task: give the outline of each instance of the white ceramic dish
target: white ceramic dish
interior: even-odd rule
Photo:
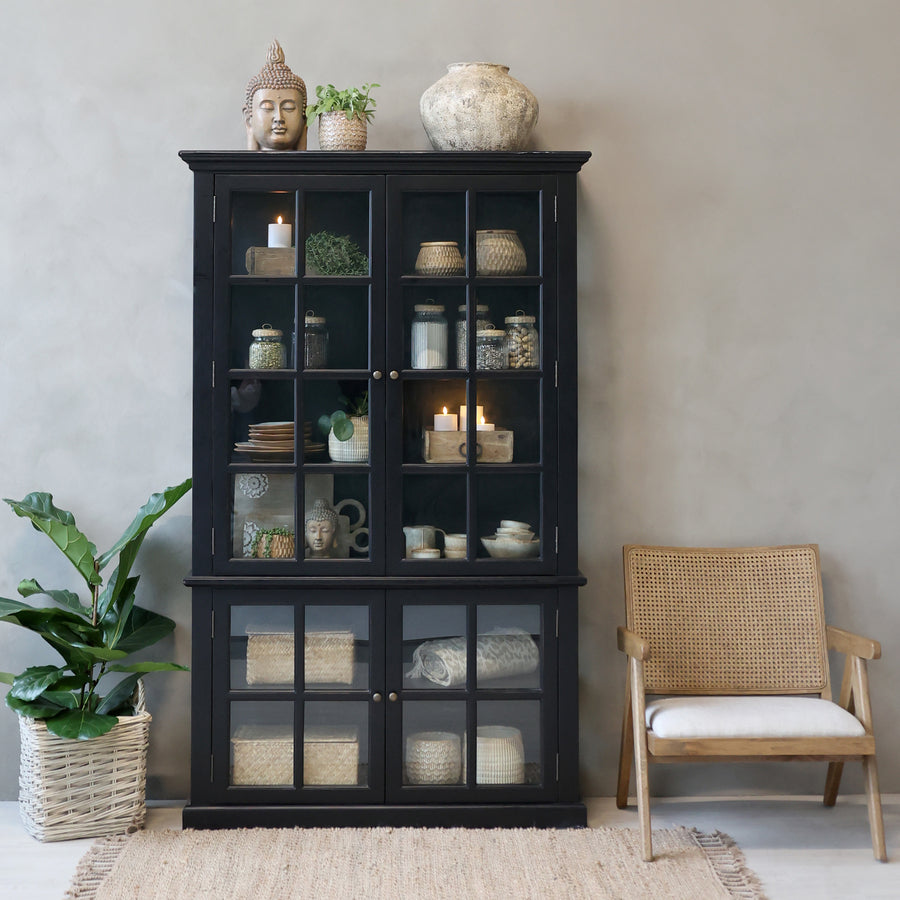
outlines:
[[[519,559],[535,557],[540,553],[540,541],[537,537],[530,540],[518,540],[503,536],[492,535],[480,538],[489,555],[493,558],[510,559]]]
[[[501,528],[512,528],[514,529],[532,531],[533,529],[530,523],[513,520],[501,520],[500,525]]]

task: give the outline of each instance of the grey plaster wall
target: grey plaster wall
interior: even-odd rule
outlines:
[[[870,667],[885,791],[900,791],[898,677],[898,391],[900,180],[900,63],[896,51],[900,6],[890,0],[740,0],[499,2],[302,4],[274,0],[262,6],[233,1],[68,4],[34,0],[5,8],[0,50],[7,128],[0,146],[0,361],[1,495],[19,498],[31,489],[50,489],[100,547],[109,545],[151,491],[186,476],[190,463],[191,269],[191,177],[177,150],[242,148],[241,92],[275,36],[307,84],[381,82],[370,143],[373,149],[428,149],[417,111],[418,98],[451,61],[483,59],[507,63],[541,100],[535,147],[593,151],[580,183],[580,447],[582,566],[590,585],[582,592],[581,739],[585,793],[612,793],[624,673],[613,630],[622,619],[620,544],[641,541],[711,545],[819,541],[831,621],[882,639],[886,659]],[[175,617],[179,630],[158,654],[189,662],[189,596],[180,579],[189,567],[189,508],[186,502],[151,534],[141,558],[145,604]],[[150,796],[183,798],[188,792],[189,675],[163,674],[147,683],[154,718]],[[823,766],[659,771],[653,785],[659,791],[819,790]],[[0,594],[10,596],[25,575],[74,588],[76,579],[43,538],[3,507],[0,511]],[[0,799],[16,796],[17,736],[13,712],[0,710]],[[0,626],[0,669],[15,670],[50,657],[12,627]]]

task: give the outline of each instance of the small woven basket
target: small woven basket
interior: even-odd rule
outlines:
[[[476,766],[476,784],[520,784],[525,783],[524,747],[521,732],[515,727],[491,725],[477,727]],[[465,765],[463,765],[463,780],[466,778]],[[465,739],[462,758],[465,759]]]
[[[432,784],[459,784],[461,769],[460,735],[448,732],[420,732],[409,736],[407,740],[406,766],[408,783],[417,785]]]
[[[367,142],[367,120],[354,116],[348,119],[344,111],[333,111],[320,114],[318,126],[319,145],[321,150],[337,150],[360,151],[365,150]]]
[[[19,715],[21,748],[20,755],[19,803],[20,815],[27,831],[38,840],[46,842],[129,833],[137,830],[144,824],[145,814],[146,763],[151,716],[146,711],[143,684],[138,682],[135,715],[118,717],[118,724],[105,734],[88,740],[65,739],[51,733],[43,721]]]

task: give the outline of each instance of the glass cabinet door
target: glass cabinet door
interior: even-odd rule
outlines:
[[[388,703],[387,796],[392,802],[413,803],[439,799],[470,802],[505,798],[536,799],[553,794],[556,774],[549,761],[556,752],[549,723],[555,722],[555,642],[546,638],[548,623],[555,620],[555,599],[548,599],[539,591],[466,591],[465,600],[438,591],[394,592],[388,598],[387,684],[399,686]]]
[[[375,574],[378,564],[374,546],[382,541],[380,479],[373,479],[374,453],[383,435],[383,391],[373,391],[383,365],[383,231],[383,192],[380,179],[312,177],[295,179],[235,176],[216,179],[216,279],[214,322],[213,416],[215,521],[226,525],[215,533],[215,569],[220,572],[281,574],[352,571]]]
[[[254,790],[275,799],[288,795],[298,802],[316,802],[305,795],[327,790],[329,802],[369,802],[382,798],[384,725],[380,691],[383,667],[382,593],[362,590],[343,602],[323,592],[310,592],[306,603],[295,599],[287,592],[275,590],[260,598],[245,591],[217,606],[216,641],[226,659],[220,660],[218,682],[213,688],[223,704],[213,719],[214,747],[228,747],[228,758],[214,765],[213,779],[224,797],[234,798],[234,792]]]
[[[399,486],[399,500],[389,508],[388,570],[398,573],[446,574],[459,570],[504,574],[551,571],[555,565],[555,435],[556,431],[555,358],[545,350],[555,346],[555,272],[548,243],[554,240],[553,207],[542,179],[409,179],[389,178],[388,194],[389,232],[394,238],[388,261],[388,363],[393,381],[388,386],[388,483]]]

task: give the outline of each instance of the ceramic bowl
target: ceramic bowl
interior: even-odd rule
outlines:
[[[489,555],[493,558],[510,559],[519,559],[535,557],[540,553],[540,541],[537,537],[530,540],[517,540],[508,536],[501,536],[494,535],[480,538]]]
[[[500,525],[501,528],[511,528],[521,530],[533,531],[533,528],[529,523],[515,520],[501,520]]]
[[[466,550],[458,550],[448,549],[443,553],[447,559],[466,559]]]
[[[465,551],[467,546],[467,535],[463,533],[444,534],[444,542],[445,550],[460,550]]]
[[[413,559],[439,559],[441,555],[441,551],[436,548],[421,548],[410,550],[409,557]]]
[[[533,536],[531,529],[514,528],[504,527],[500,527],[496,529],[496,535],[507,536],[520,535]]]

